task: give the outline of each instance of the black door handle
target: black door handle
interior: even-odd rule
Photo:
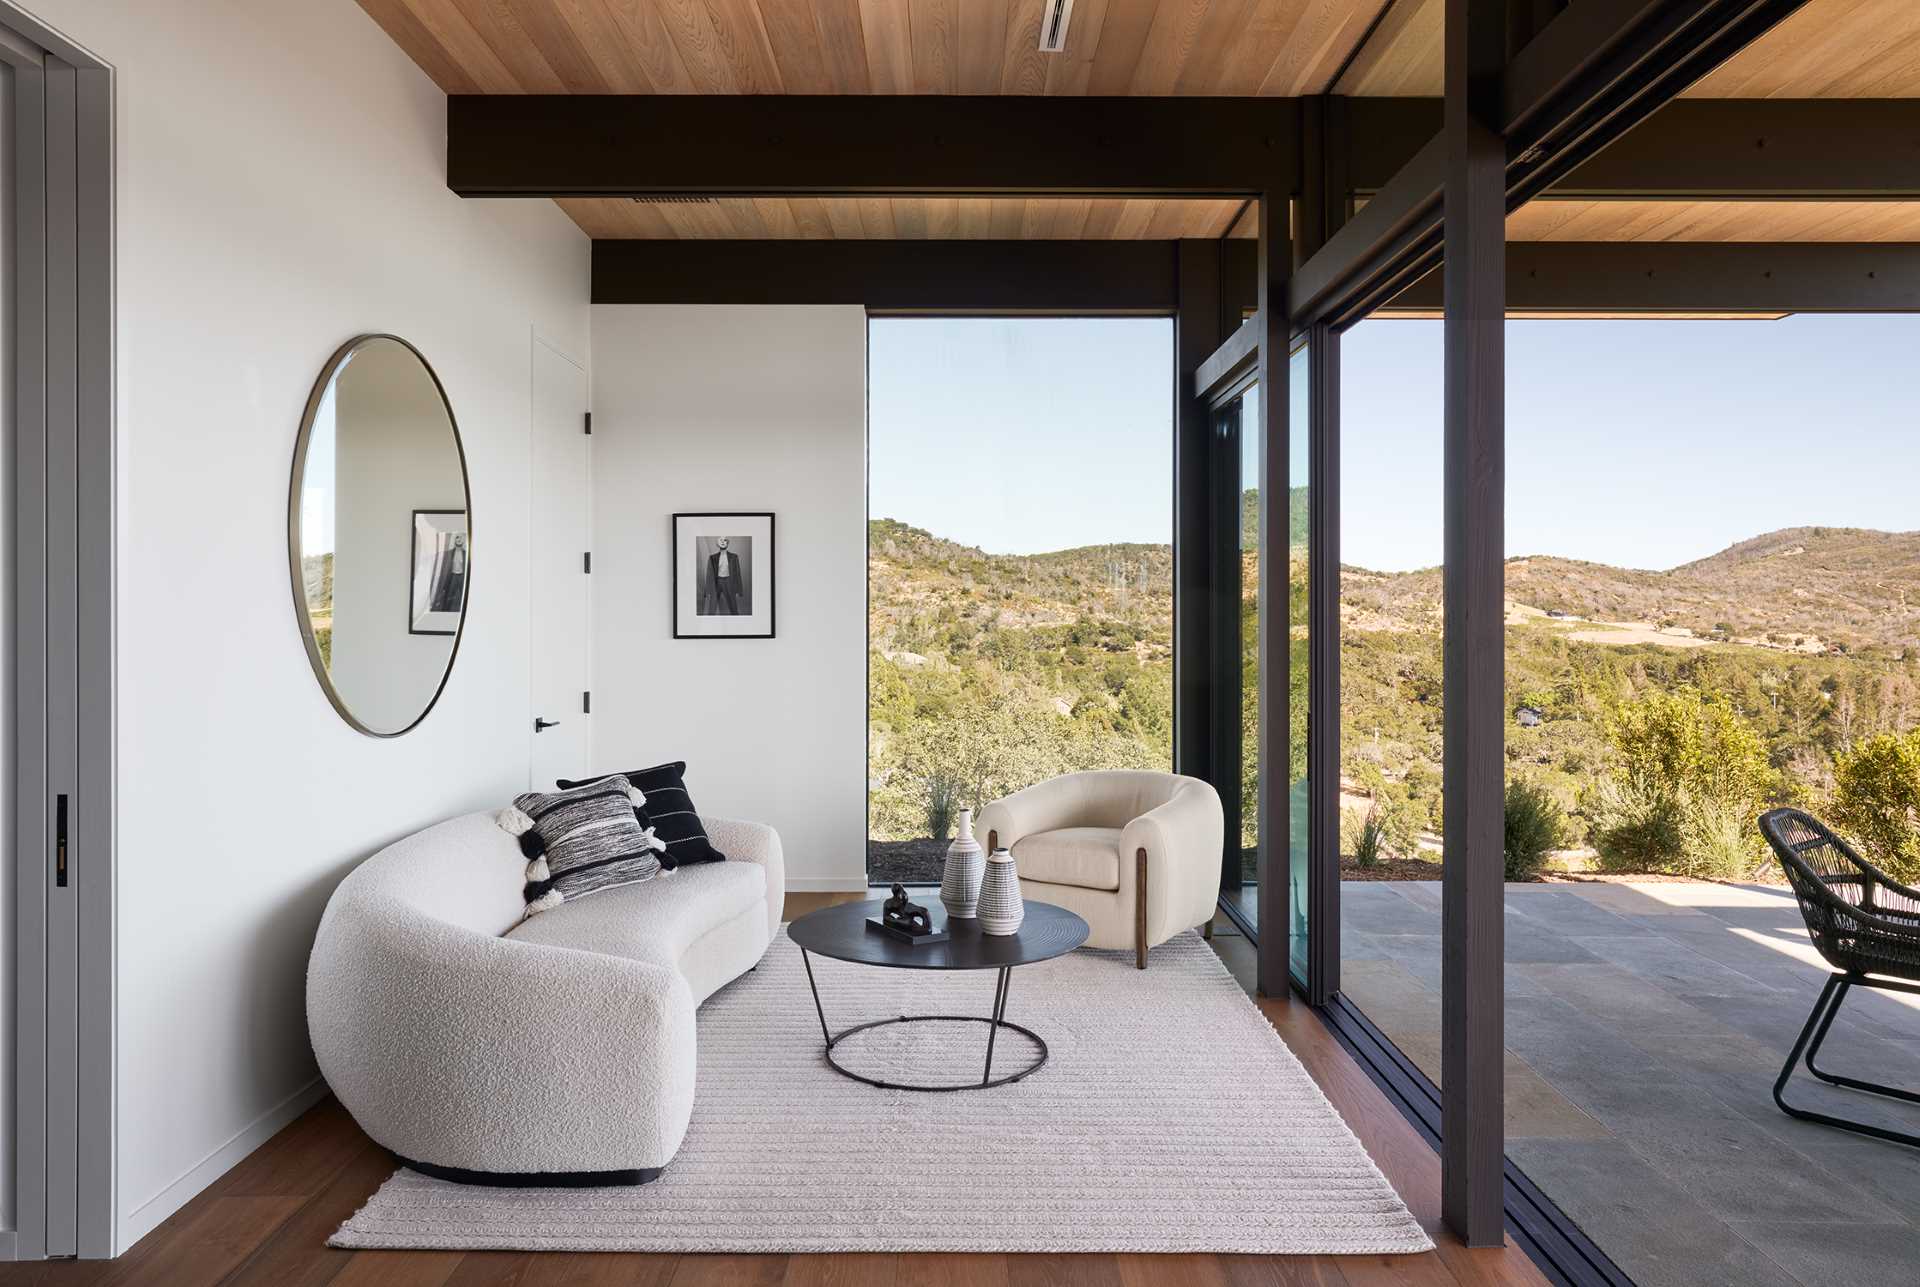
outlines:
[[[534,724],[534,731],[537,733],[544,731],[545,729],[559,725],[561,721],[548,721],[540,717],[536,717]]]

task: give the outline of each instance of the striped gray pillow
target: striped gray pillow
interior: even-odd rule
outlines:
[[[529,915],[602,891],[652,879],[661,869],[657,854],[666,848],[649,827],[641,826],[637,813],[646,797],[623,776],[617,775],[591,784],[550,793],[529,792],[516,797],[513,805],[496,816],[501,827],[518,838],[523,855],[528,859],[524,892]]]

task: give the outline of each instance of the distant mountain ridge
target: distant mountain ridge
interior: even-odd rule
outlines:
[[[1920,643],[1920,533],[1825,527],[1792,527],[1762,534],[1668,571],[1631,569],[1549,555],[1522,556],[1507,560],[1507,598],[1521,609],[1600,622],[1633,622],[1709,638],[1823,651],[1878,647],[1904,649]],[[990,555],[889,518],[870,522],[870,547],[874,557],[875,607],[917,582],[922,592],[951,581],[994,587],[1008,619],[1063,620],[1079,607],[1100,612],[1141,609],[1140,597],[1171,596],[1171,548],[1163,544],[1096,545],[1029,555]],[[1343,570],[1343,611],[1359,629],[1438,629],[1441,569],[1386,574],[1349,566]],[[1294,489],[1289,502],[1290,540],[1305,540],[1307,490]],[[1250,493],[1242,515],[1243,540],[1257,534],[1257,499]]]
[[[1687,631],[1701,637],[1763,642],[1815,651],[1877,646],[1907,649],[1920,639],[1920,533],[1825,527],[1793,527],[1754,536],[1707,557],[1664,571],[1631,569],[1549,555],[1522,556],[1506,561],[1507,598],[1514,604],[1548,613],[1606,622],[1638,622]],[[1386,575],[1348,567],[1342,599],[1380,618],[1377,629],[1392,621],[1435,623],[1442,576],[1438,568]]]

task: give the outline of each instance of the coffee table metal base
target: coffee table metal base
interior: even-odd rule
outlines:
[[[1006,1021],[1004,1017],[1012,967],[998,968],[993,1009],[990,1017],[963,1015],[912,1015],[869,1021],[833,1034],[828,1026],[807,950],[801,952],[825,1043],[823,1054],[828,1065],[844,1077],[878,1088],[928,1092],[941,1092],[990,1088],[1016,1082],[1032,1074],[1046,1063],[1049,1053],[1046,1041],[1029,1028]],[[872,1078],[845,1067],[834,1058],[835,1045],[857,1033],[889,1025],[920,1023],[979,1023],[989,1026],[983,1077],[977,1081],[936,1084],[905,1083]],[[1038,1053],[1032,1061],[1015,1072],[995,1078],[992,1074],[994,1048],[1000,1030],[1018,1033],[1034,1043]]]

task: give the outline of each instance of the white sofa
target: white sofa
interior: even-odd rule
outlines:
[[[1222,807],[1215,788],[1200,779],[1163,772],[1123,770],[1073,773],[1050,779],[986,806],[975,827],[1012,853],[1023,896],[1063,906],[1084,918],[1091,929],[1086,945],[1098,948],[1135,948],[1137,968],[1146,969],[1148,949],[1191,927],[1211,924],[1220,890],[1224,828]]]
[[[631,1184],[656,1179],[684,1138],[695,1094],[695,1009],[707,996],[758,964],[780,923],[784,897],[783,855],[777,833],[759,824],[706,818],[708,835],[728,861],[688,866],[645,883],[602,892],[523,920],[525,857],[490,812],[443,822],[382,849],[349,874],[334,892],[322,919],[308,969],[307,1006],[312,1045],[329,1086],[369,1136],[421,1171],[467,1182],[495,1184]]]

